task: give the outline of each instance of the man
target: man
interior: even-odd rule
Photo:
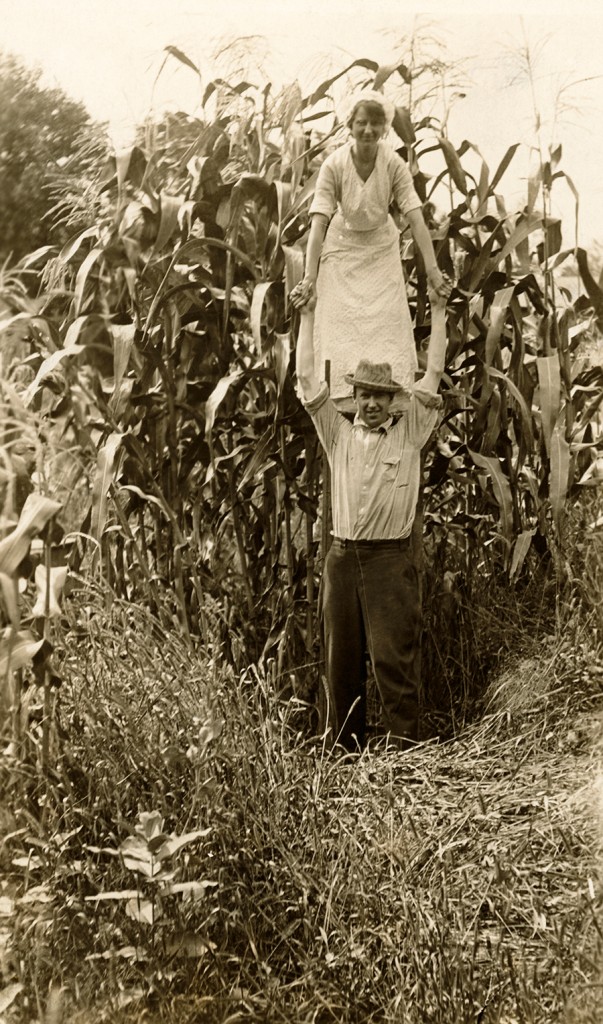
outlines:
[[[421,615],[418,574],[412,559],[410,536],[419,496],[421,451],[436,425],[441,400],[438,390],[445,363],[446,343],[445,311],[447,295],[430,290],[432,325],[425,373],[410,395],[408,407],[396,422],[391,415],[392,398],[402,389],[392,377],[390,364],[362,360],[346,380],[353,388],[356,414],[353,424],[338,411],[330,398],[327,385],[317,379],[313,348],[314,304],[294,290],[290,298],[301,311],[296,357],[297,381],[303,403],[310,414],[330,464],[332,485],[333,540],[325,562],[321,591],[321,612],[332,740],[350,752],[362,748],[366,736],[366,653],[367,647],[382,704],[384,729],[389,743],[404,750],[418,740],[419,658]]]

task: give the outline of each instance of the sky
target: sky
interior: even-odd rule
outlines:
[[[562,144],[561,167],[579,194],[579,243],[587,247],[595,240],[603,243],[603,16],[599,1],[517,0],[431,0],[420,8],[410,0],[153,0],[0,0],[0,47],[43,69],[45,85],[58,85],[71,97],[83,101],[93,117],[109,122],[117,147],[127,144],[134,129],[152,110],[180,109],[197,114],[200,92],[237,52],[231,42],[242,35],[247,40],[237,48],[252,55],[253,60],[240,56],[251,81],[262,85],[271,80],[274,90],[297,79],[308,88],[360,56],[388,64],[400,54],[400,40],[417,31],[432,38],[427,50],[456,65],[456,83],[448,76],[446,91],[449,102],[447,133],[457,147],[464,138],[477,147],[493,172],[509,146],[519,141],[523,145],[501,185],[507,204],[521,201],[535,137],[535,110],[540,118],[540,140],[544,147]],[[553,189],[554,212],[563,219],[565,245],[574,245],[575,198],[565,179],[560,177]],[[201,68],[201,84],[193,72],[165,54],[165,46],[177,46]],[[522,75],[520,53],[528,46],[533,66],[532,84]]]

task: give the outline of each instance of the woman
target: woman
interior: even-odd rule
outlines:
[[[399,249],[399,231],[388,210],[393,199],[408,223],[416,245],[422,255],[431,288],[446,295],[450,289],[438,267],[432,243],[407,164],[381,140],[391,125],[395,107],[379,93],[366,90],[353,97],[347,123],[352,140],[328,156],[320,168],[314,198],[310,207],[311,222],[303,280],[291,294],[298,308],[316,294],[315,347],[317,363],[324,375],[327,360],[330,365],[329,381],[332,398],[340,400],[350,393],[343,377],[364,356],[391,363],[394,374],[408,392],[412,386],[418,365]]]

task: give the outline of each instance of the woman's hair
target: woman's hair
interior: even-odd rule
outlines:
[[[385,123],[387,119],[384,106],[376,100],[369,100],[359,99],[354,105],[351,110],[346,121],[346,126],[351,129],[353,121],[361,107],[364,107],[369,115],[376,116]]]

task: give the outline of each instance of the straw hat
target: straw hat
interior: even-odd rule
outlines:
[[[350,385],[376,391],[389,393],[393,394],[404,389],[402,385],[392,379],[392,369],[390,363],[374,363],[367,360],[360,360],[355,372],[346,374],[344,379]]]

